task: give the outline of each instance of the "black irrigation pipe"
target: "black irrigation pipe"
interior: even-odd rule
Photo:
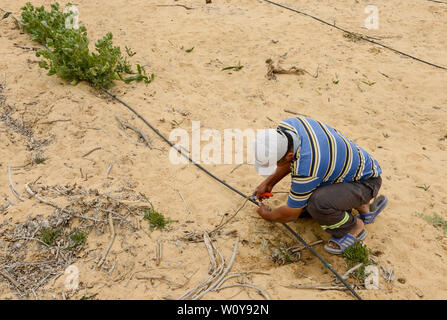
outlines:
[[[269,0],[261,0],[271,4],[303,15],[309,17],[329,26],[337,29],[344,32],[357,37],[361,39],[400,54],[407,57],[440,69],[447,70],[447,68],[427,61],[416,57],[383,44],[352,32],[340,27],[336,26],[335,23],[332,24],[319,18],[301,11],[286,6]]]
[[[101,90],[122,104],[135,114],[139,118],[148,126],[159,136],[179,153],[193,164],[213,178],[244,198],[246,198],[254,204],[259,206],[259,202],[236,189],[224,181],[213,174],[205,168],[196,162],[187,154],[178,148],[157,129],[154,127],[129,105],[114,94],[103,88]],[[350,291],[358,300],[363,300],[346,281],[335,271],[331,265],[327,262],[310,246],[289,226],[285,223],[281,224],[290,232],[308,249],[341,281]]]
[[[426,0],[429,1],[442,4],[447,4],[447,2],[440,1],[434,0]]]

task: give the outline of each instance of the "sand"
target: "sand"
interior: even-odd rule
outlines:
[[[131,47],[138,54],[131,59],[156,75],[150,85],[118,83],[112,90],[167,136],[176,125],[190,132],[192,121],[200,121],[203,128],[222,130],[229,128],[254,129],[274,127],[283,119],[293,116],[283,109],[293,110],[329,124],[360,145],[378,160],[383,171],[382,192],[391,199],[386,209],[367,229],[369,234],[364,242],[368,247],[381,253],[376,259],[380,266],[393,271],[396,280],[387,282],[380,276],[380,290],[359,290],[363,299],[447,299],[447,236],[420,217],[436,213],[446,219],[447,189],[442,180],[446,177],[447,149],[447,71],[435,68],[365,42],[351,42],[339,31],[307,17],[258,1],[231,1],[215,0],[210,4],[197,0],[171,1],[121,0],[97,1],[77,0],[76,5],[93,41],[112,31],[117,45]],[[76,184],[105,192],[125,187],[145,194],[158,210],[174,221],[168,230],[150,232],[146,221],[141,222],[142,231],[139,236],[117,228],[117,238],[107,258],[117,266],[112,274],[96,270],[89,251],[99,247],[102,253],[109,241],[108,229],[102,234],[90,234],[84,251],[75,264],[80,271],[80,290],[68,294],[71,300],[94,295],[96,299],[149,299],[176,298],[195,286],[206,276],[209,260],[204,244],[177,240],[187,231],[213,230],[225,213],[231,214],[241,206],[244,200],[191,165],[172,165],[168,159],[169,146],[124,107],[85,84],[71,86],[39,68],[34,52],[17,47],[36,45],[9,20],[0,21],[0,74],[6,73],[6,103],[15,107],[14,117],[31,123],[35,138],[50,141],[39,150],[47,160],[43,163],[13,170],[14,187],[27,199],[21,202],[14,198],[9,187],[7,166],[17,167],[25,165],[33,154],[27,147],[29,139],[0,123],[0,196],[16,200],[15,205],[0,215],[1,222],[18,223],[38,214],[49,216],[54,209],[26,196],[24,185],[39,178],[37,185]],[[379,39],[382,43],[440,65],[447,66],[447,44],[446,37],[447,5],[422,0],[389,2],[380,0],[373,3],[380,9],[380,30],[367,30],[363,26],[367,1],[338,1],[312,2],[288,0],[281,2],[353,31]],[[288,288],[290,284],[318,284],[332,279],[332,275],[309,251],[303,251],[300,261],[282,266],[274,263],[266,252],[261,250],[263,241],[295,243],[285,230],[261,219],[249,203],[223,231],[237,230],[240,244],[232,271],[258,270],[269,274],[253,274],[248,282],[265,289],[272,299],[355,299],[348,291],[322,291]],[[248,163],[238,167],[234,165],[205,165],[208,169],[244,193],[250,193],[263,180]],[[305,219],[289,224],[308,242],[330,238],[312,219]],[[206,299],[263,299],[254,289],[230,288],[207,294]],[[285,68],[295,66],[317,75],[278,75],[276,80],[266,79],[268,57]],[[42,285],[37,294],[40,299],[61,299],[66,275]],[[149,149],[131,130],[122,130],[114,116],[118,115],[143,130],[152,139],[153,149]],[[216,245],[225,257],[230,257],[236,238],[234,233],[217,237]],[[347,270],[343,257],[327,254],[320,243],[314,248],[342,274]],[[184,287],[176,288],[170,282],[138,279],[133,275],[137,272],[165,277]],[[25,1],[3,0],[1,6],[18,15]],[[17,299],[3,279],[0,283],[0,299]],[[163,242],[163,256],[159,266],[154,260],[157,238]],[[286,194],[277,194],[268,204],[278,206],[286,202]],[[288,191],[289,179],[285,178],[273,191]],[[239,64],[244,65],[240,71],[220,71],[225,67]],[[156,6],[181,3],[195,9],[189,10],[179,6]],[[85,158],[81,156],[96,147],[102,147]],[[35,5],[49,5],[51,1],[33,1]],[[44,125],[40,122],[70,118]],[[113,166],[107,179],[106,170],[112,162]],[[180,47],[195,49],[188,54]]]

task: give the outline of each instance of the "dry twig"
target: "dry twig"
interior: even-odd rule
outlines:
[[[112,164],[111,162],[107,170],[106,175],[106,177],[107,179],[113,166],[113,162]]]
[[[292,110],[284,109],[284,112],[290,113],[296,115],[300,115],[305,117],[309,117],[307,115],[293,111]]]
[[[40,122],[40,124],[51,124],[57,122],[67,122],[72,120],[70,119],[57,119],[53,120]]]
[[[288,251],[291,253],[295,253],[303,250],[307,248],[308,247],[302,246],[300,247],[296,246],[292,246],[294,247],[287,248],[287,252]],[[322,240],[318,240],[314,242],[309,244],[309,246],[312,246],[323,242]]]
[[[160,239],[158,239],[156,245],[156,266],[159,266],[161,261],[162,255],[162,243]]]
[[[113,244],[115,237],[115,232],[112,217],[112,213],[109,213],[109,224],[111,231],[111,238],[108,246],[102,258],[98,263],[98,267],[102,267],[101,266],[104,262]]]
[[[24,201],[24,200],[14,188],[13,185],[12,178],[11,167],[9,166],[7,166],[9,182],[10,188],[12,192],[20,201]]]
[[[10,276],[5,272],[4,272],[0,270],[0,275],[1,275],[10,282],[20,291],[20,285]]]
[[[246,287],[258,290],[264,297],[267,300],[271,300],[268,294],[262,289],[254,285],[248,284],[230,284],[232,285],[228,285],[221,287],[218,288],[214,291],[219,291],[226,288],[237,287]]]
[[[330,286],[312,285],[296,285],[292,284],[284,287],[290,287],[300,289],[309,289],[326,290],[347,290],[348,288],[344,286]]]
[[[317,68],[316,74],[314,75],[313,75],[306,70],[301,68],[296,67],[294,66],[286,70],[278,66],[276,68],[273,64],[273,62],[270,58],[267,62],[268,66],[267,77],[269,80],[276,79],[275,73],[276,74],[288,74],[303,75],[305,72],[314,78],[317,78],[319,69]]]
[[[191,214],[191,210],[190,210],[188,205],[182,195],[180,191],[178,189],[175,191],[177,191],[184,203],[186,207],[188,214]]]
[[[187,10],[191,10],[195,8],[188,7],[184,5],[180,4],[174,4],[172,5],[157,5],[157,7],[174,7],[176,6],[185,8]]]
[[[115,116],[116,118],[120,123],[124,129],[126,129],[128,128],[134,131],[140,135],[145,141],[150,149],[152,149],[152,145],[150,140],[146,134],[140,129],[133,126],[129,124],[120,117],[116,115]]]
[[[26,50],[37,51],[41,49],[38,47],[33,47],[20,45],[16,43],[14,43],[14,47],[15,46],[22,49]]]
[[[229,263],[223,271],[219,278],[210,286],[207,289],[201,293],[193,297],[193,301],[199,299],[207,293],[217,287],[222,281],[225,276],[231,268],[234,262],[235,257],[237,253],[239,238],[237,238],[234,246],[234,250],[231,258],[229,262]]]
[[[89,155],[93,152],[97,150],[103,149],[100,147],[96,147],[94,148],[82,156],[83,157],[85,157]]]

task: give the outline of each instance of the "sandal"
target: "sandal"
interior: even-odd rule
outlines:
[[[349,247],[353,246],[358,240],[359,239],[349,233],[344,236],[345,237],[339,238],[330,238],[327,243],[324,247],[325,250],[333,254],[341,254]],[[328,245],[331,242],[335,243],[341,248],[333,248]],[[365,238],[366,234],[362,237]]]
[[[380,195],[380,196],[376,198],[370,206],[370,208],[371,212],[367,213],[359,214],[360,218],[362,219],[365,224],[369,224],[373,222],[377,215],[384,209],[388,202],[388,198],[384,195]]]
[[[358,243],[359,242],[365,239],[367,235],[367,233],[366,229],[363,229],[358,235],[356,239],[357,239]]]

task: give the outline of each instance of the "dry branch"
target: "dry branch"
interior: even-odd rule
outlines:
[[[347,278],[348,280],[349,275],[356,270],[363,266],[363,263],[361,263],[357,265],[347,271],[342,277],[342,279],[346,280]],[[336,283],[340,282],[340,280],[338,279],[336,279]]]
[[[293,111],[293,110],[284,109],[284,112],[290,113],[295,115],[299,115],[307,117],[307,115]]]
[[[295,253],[303,250],[307,248],[308,247],[303,246],[299,247],[298,246],[294,246],[289,248],[286,250],[292,253]],[[322,240],[318,240],[314,242],[309,244],[309,246],[312,246],[323,242]]]
[[[33,192],[29,186],[29,184],[26,184],[25,187],[26,191],[32,196],[36,198],[38,200],[43,203],[54,207],[64,212],[71,214],[69,211],[64,209],[56,204],[46,200],[42,198]]]
[[[204,291],[192,298],[195,300],[199,299],[207,293],[217,287],[231,268],[234,262],[235,257],[237,253],[239,238],[237,238],[234,246],[234,250],[231,258],[229,262],[229,263],[220,276],[215,282]]]
[[[273,62],[270,58],[267,63],[268,64],[267,77],[269,80],[276,79],[275,73],[276,74],[287,74],[304,75],[305,72],[314,78],[317,78],[319,69],[317,68],[316,74],[314,75],[313,75],[306,70],[301,68],[296,67],[294,66],[286,70],[278,66],[276,68],[273,64]]]
[[[111,231],[111,238],[108,246],[102,258],[98,263],[98,267],[102,267],[101,266],[104,262],[114,242],[115,237],[115,233],[112,216],[112,213],[109,213],[109,224]]]
[[[7,166],[9,182],[10,188],[12,192],[20,201],[24,201],[24,200],[14,188],[13,185],[12,178],[11,167],[9,166]]]
[[[41,49],[42,48],[37,47],[33,47],[20,45],[16,43],[14,43],[14,46],[25,50],[37,51]]]
[[[180,196],[184,203],[187,210],[188,214],[191,214],[191,210],[190,210],[188,205],[182,195],[180,191],[178,190],[176,190]]]
[[[0,270],[0,275],[1,275],[10,282],[20,291],[20,285],[10,276],[5,272],[4,272]]]
[[[40,124],[51,124],[57,122],[67,122],[72,120],[70,119],[57,119],[53,120],[40,122]]]
[[[264,296],[266,300],[271,300],[268,294],[262,289],[256,286],[249,284],[230,284],[232,285],[228,285],[221,287],[218,288],[214,291],[219,291],[226,288],[237,287],[245,287],[252,288],[257,290]]]
[[[348,288],[344,286],[330,286],[312,285],[296,285],[292,284],[285,287],[290,287],[300,289],[309,289],[326,290],[347,290]]]
[[[195,8],[188,7],[184,5],[180,4],[174,4],[172,5],[157,5],[157,7],[174,7],[176,6],[185,8],[187,10],[191,10]]]
[[[107,179],[113,166],[113,162],[112,164],[111,162],[107,170],[106,175],[106,177]]]
[[[150,140],[146,134],[140,129],[133,126],[129,124],[120,117],[116,115],[115,116],[116,118],[120,123],[124,129],[126,129],[128,128],[134,131],[140,135],[145,141],[150,149],[152,149],[152,145]]]
[[[97,150],[103,149],[100,147],[96,147],[94,148],[82,156],[83,157],[85,157],[89,155],[93,152]]]
[[[160,239],[158,239],[156,245],[156,266],[159,266],[161,261],[162,255],[162,243]]]

